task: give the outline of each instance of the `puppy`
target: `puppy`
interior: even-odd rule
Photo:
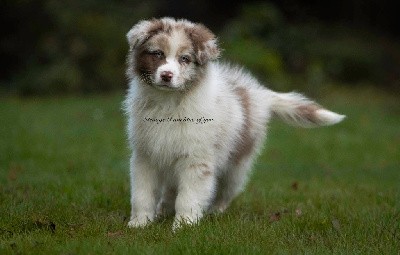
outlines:
[[[128,121],[127,129],[132,155],[130,161],[131,200],[132,210],[128,226],[134,228],[146,226],[160,216],[175,214],[173,225],[174,230],[184,225],[197,223],[206,212],[223,212],[231,202],[244,188],[255,157],[261,150],[266,133],[266,126],[271,117],[275,115],[291,124],[304,127],[312,127],[330,125],[340,122],[345,116],[328,111],[300,94],[294,93],[278,93],[270,90],[263,86],[252,76],[240,68],[217,62],[220,52],[215,35],[203,25],[184,20],[176,20],[172,18],[164,18],[141,21],[128,32],[127,37],[130,48],[127,60],[127,75],[129,79],[129,89],[124,105]]]

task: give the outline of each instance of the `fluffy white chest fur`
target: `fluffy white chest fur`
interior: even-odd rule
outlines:
[[[292,124],[308,127],[336,124],[345,117],[324,109],[315,103],[296,93],[276,93],[262,86],[250,75],[238,68],[216,62],[219,52],[215,36],[204,26],[187,21],[166,18],[157,20],[143,21],[134,26],[127,35],[131,48],[129,53],[127,74],[130,79],[130,87],[125,103],[125,108],[128,119],[128,135],[132,150],[131,165],[131,199],[132,207],[131,218],[128,224],[131,227],[144,227],[156,218],[175,213],[174,230],[185,224],[197,223],[205,212],[223,212],[229,205],[233,198],[243,190],[254,159],[261,148],[266,134],[266,125],[273,114]]]

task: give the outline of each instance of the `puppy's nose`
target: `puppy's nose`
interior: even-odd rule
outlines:
[[[163,71],[161,74],[161,79],[165,82],[170,82],[173,76],[173,73],[169,71]]]

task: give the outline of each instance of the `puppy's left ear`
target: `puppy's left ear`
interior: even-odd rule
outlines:
[[[196,61],[201,65],[207,64],[206,63],[211,60],[216,60],[220,55],[220,50],[217,43],[217,39],[215,35],[207,28],[201,24],[194,24],[196,25],[186,30],[193,44],[196,56]]]

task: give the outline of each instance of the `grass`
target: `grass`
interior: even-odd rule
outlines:
[[[360,90],[335,89],[317,100],[332,109],[348,116],[346,121],[334,127],[315,129],[300,129],[287,126],[279,121],[273,121],[265,148],[254,167],[254,172],[245,192],[237,198],[225,214],[216,216],[207,216],[198,227],[184,229],[175,234],[170,231],[172,219],[167,219],[142,230],[126,229],[129,211],[128,152],[125,140],[124,121],[120,107],[122,95],[84,97],[38,98],[25,99],[0,98],[0,254],[234,254],[305,253],[318,254],[333,253],[356,254],[400,254],[400,105],[396,97],[374,90]]]

